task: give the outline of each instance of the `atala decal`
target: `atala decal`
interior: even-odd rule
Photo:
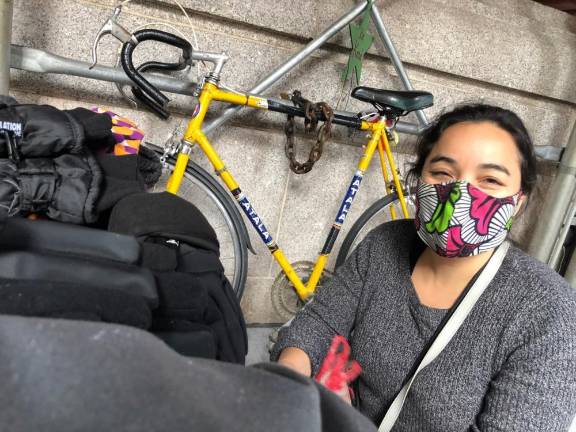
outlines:
[[[362,172],[358,171],[353,178],[344,200],[343,201],[337,216],[336,221],[336,226],[343,224],[344,221],[351,206],[357,192],[360,186],[363,176]]]
[[[258,231],[262,239],[266,244],[270,244],[273,240],[271,235],[268,232],[266,228],[246,197],[242,194],[240,194],[237,199],[243,210],[250,220],[252,224]]]
[[[22,137],[22,124],[17,122],[0,121],[0,130],[4,130],[12,132],[18,137]]]

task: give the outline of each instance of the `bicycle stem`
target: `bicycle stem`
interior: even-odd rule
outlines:
[[[207,52],[199,51],[193,51],[191,58],[197,61],[205,61],[214,64],[214,68],[210,71],[209,75],[213,77],[217,80],[219,80],[221,72],[224,66],[230,57],[224,52],[220,53]]]

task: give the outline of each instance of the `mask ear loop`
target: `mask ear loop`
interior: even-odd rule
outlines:
[[[418,189],[418,185],[419,185],[421,181],[421,177],[418,177],[415,184],[412,182],[407,183],[408,200],[409,199],[411,203],[411,204],[415,204],[416,193]]]
[[[520,188],[520,191],[514,196],[517,196],[517,200],[516,207],[515,211],[512,217],[515,219],[523,214],[528,205],[528,195],[526,195]],[[525,200],[523,202],[522,200],[525,196]]]

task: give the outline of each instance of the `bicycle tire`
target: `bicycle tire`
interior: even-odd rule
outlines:
[[[215,229],[221,248],[221,254],[220,259],[223,264],[227,276],[238,299],[242,297],[246,283],[248,260],[248,249],[251,248],[246,228],[234,202],[227,192],[208,172],[192,161],[189,160],[178,195],[192,203],[202,211]],[[163,169],[163,174],[154,189],[158,191],[165,189],[165,184],[175,165],[175,158],[169,157],[166,162],[169,169]],[[151,149],[160,157],[163,153],[163,149],[147,142],[145,146]],[[199,191],[211,200],[210,204],[197,197]],[[214,216],[214,211],[219,212],[219,217]],[[221,225],[222,220],[226,226],[224,230]],[[212,223],[218,218],[219,224]]]
[[[382,218],[379,221],[375,220],[393,205],[396,209],[398,215],[402,215],[400,204],[397,193],[394,192],[383,197],[375,202],[359,216],[348,232],[340,248],[336,261],[335,268],[337,268],[344,263],[349,255],[369,230],[378,225],[392,219],[390,218]],[[407,197],[410,215],[413,216],[413,206],[409,203],[411,198]]]

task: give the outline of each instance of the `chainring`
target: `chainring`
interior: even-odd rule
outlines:
[[[272,304],[277,314],[285,321],[292,319],[297,312],[304,306],[306,302],[300,299],[294,287],[283,272],[280,272],[273,283],[271,290],[271,296]],[[314,263],[309,261],[299,261],[292,263],[292,266],[302,282],[306,284],[314,268]],[[316,289],[325,284],[333,275],[331,271],[324,270],[317,286]],[[311,296],[307,301],[313,297]]]

